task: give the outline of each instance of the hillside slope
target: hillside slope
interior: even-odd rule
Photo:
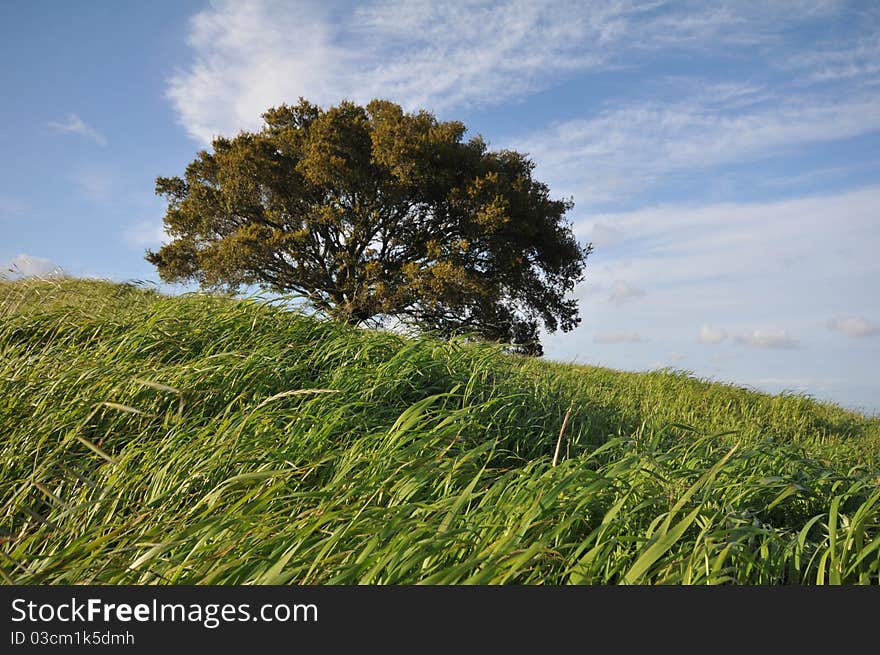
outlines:
[[[199,294],[168,298],[130,285],[65,280],[0,283],[0,542],[0,572],[7,583],[522,583],[877,583],[880,569],[880,421],[794,395],[773,396],[669,373],[634,374],[506,356],[491,346],[418,340],[331,324],[259,303]],[[564,415],[571,406],[558,467],[551,462]]]

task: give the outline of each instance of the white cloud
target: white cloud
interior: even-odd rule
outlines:
[[[698,341],[705,344],[717,344],[721,343],[725,340],[727,335],[725,330],[713,327],[704,323],[699,330]]]
[[[709,6],[696,2],[673,5],[622,0],[584,3],[573,0],[554,0],[549,2],[469,0],[453,4],[422,1],[385,0],[364,4],[352,11],[315,2],[290,3],[268,0],[245,3],[219,0],[190,20],[188,40],[194,58],[169,80],[168,93],[182,124],[193,137],[205,143],[218,133],[229,134],[259,126],[259,115],[270,106],[294,102],[300,96],[325,104],[348,98],[362,102],[375,96],[391,98],[409,108],[426,107],[439,112],[455,107],[496,105],[554,85],[573,73],[625,67],[634,59],[651,57],[660,49],[704,50],[720,47],[743,48],[774,41],[794,21],[812,18],[812,13],[758,3]]]
[[[565,360],[579,353],[589,357],[598,350],[592,343],[595,332],[650,334],[652,346],[602,349],[602,365],[635,370],[665,360],[664,353],[674,349],[689,355],[688,368],[707,373],[713,363],[734,379],[771,374],[778,362],[768,355],[793,351],[748,347],[749,343],[769,345],[824,344],[811,350],[810,358],[790,358],[784,374],[813,372],[817,374],[846,367],[856,379],[866,379],[861,362],[870,352],[857,356],[846,351],[850,340],[827,340],[827,317],[848,316],[854,307],[869,308],[876,305],[876,280],[880,278],[880,259],[876,255],[880,232],[876,208],[880,206],[880,185],[842,193],[771,202],[712,203],[703,205],[667,204],[632,211],[596,214],[576,226],[578,234],[589,234],[593,224],[612,226],[620,233],[616,243],[591,255],[585,283],[577,288],[584,323],[564,340],[546,344],[546,356]],[[610,311],[605,301],[615,279],[651,291],[641,300]],[[865,342],[862,348],[874,348],[877,338]],[[767,328],[775,328],[781,335],[765,334]],[[718,341],[718,346],[698,346]]]
[[[622,343],[643,343],[648,341],[648,339],[644,338],[639,334],[635,332],[625,332],[621,333],[596,333],[593,338],[594,342],[603,344]]]
[[[641,298],[645,296],[645,291],[639,288],[633,286],[622,280],[614,280],[611,292],[608,299],[612,304],[619,305]]]
[[[867,319],[861,316],[851,316],[847,317],[838,317],[830,319],[827,324],[830,329],[840,332],[850,337],[861,338],[873,336],[880,334],[880,325],[872,323]]]
[[[251,3],[217,2],[191,19],[188,39],[194,55],[192,63],[170,79],[168,95],[190,135],[205,143],[218,133],[228,134],[258,126],[260,114],[270,106],[294,102],[300,95],[320,103],[335,103],[346,97],[362,102],[374,97],[389,97],[410,109],[425,107],[438,111],[455,106],[496,104],[545,86],[572,71],[604,66],[603,45],[616,39],[628,15],[640,13],[626,3],[584,5],[568,1],[541,4],[522,1],[499,3],[473,2],[445,5],[429,2],[376,2],[347,13],[339,9],[334,15],[318,3],[285,3],[263,0]]]
[[[799,347],[799,341],[788,334],[787,330],[773,330],[755,329],[738,334],[734,339],[739,343],[754,347],[772,349],[790,349]]]
[[[876,28],[880,21],[880,16],[875,10],[873,31],[869,26],[871,22],[862,17],[863,24],[868,28],[869,34],[852,40],[843,49],[839,43],[819,43],[811,50],[793,55],[777,62],[777,66],[783,69],[796,71],[805,76],[800,81],[810,83],[837,82],[845,80],[858,80],[870,82],[880,73],[880,33]]]
[[[56,264],[48,259],[25,254],[19,254],[3,267],[3,272],[11,275],[14,277],[30,277],[47,278],[56,277],[64,275],[64,271]]]
[[[581,205],[616,200],[657,185],[674,173],[791,154],[808,145],[857,136],[880,128],[880,92],[862,92],[835,96],[799,95],[746,107],[732,107],[709,89],[675,102],[649,102],[639,101],[608,108],[589,118],[567,121],[540,131],[510,145],[518,150],[528,152],[537,165],[537,173],[562,195],[574,195]]]
[[[258,1],[249,3],[218,2],[191,18],[188,42],[194,53],[193,63],[170,79],[167,93],[183,125],[192,136],[206,143],[218,134],[234,134],[241,129],[251,129],[259,124],[261,114],[270,106],[294,102],[301,94],[318,101],[338,100],[331,86],[348,76],[347,65],[356,64],[357,57],[332,44],[332,27],[314,4],[281,5]]]
[[[848,296],[863,295],[862,302],[871,302],[867,281],[880,273],[880,261],[876,256],[876,245],[880,239],[880,226],[875,209],[880,205],[880,185],[843,193],[763,203],[723,203],[698,206],[679,205],[657,206],[629,212],[599,213],[576,225],[578,234],[588,234],[594,224],[613,225],[621,235],[619,241],[590,263],[586,285],[603,284],[625,277],[634,287],[651,286],[653,300],[665,301],[664,290],[676,291],[679,297],[693,303],[693,295],[699,291],[695,284],[714,288],[712,304],[730,307],[732,299],[723,294],[741,292],[733,301],[747,311],[751,302],[777,304],[793,297],[816,300],[816,284],[826,285],[844,278],[849,281]]]
[[[62,120],[49,122],[46,126],[55,131],[60,133],[75,134],[85,136],[91,139],[96,143],[103,146],[107,145],[107,140],[101,133],[94,128],[90,126],[80,117],[76,114],[70,113]]]

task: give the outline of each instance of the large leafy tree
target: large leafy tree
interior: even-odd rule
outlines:
[[[347,101],[325,110],[300,98],[299,104],[267,110],[261,130],[213,140],[212,151],[201,151],[187,167],[184,177],[158,177],[155,191],[169,201],[164,221],[171,242],[146,254],[165,281],[197,281],[202,287],[236,289],[246,284],[303,296],[333,318],[354,324],[393,317],[410,326],[448,334],[466,332],[516,345],[520,353],[541,354],[538,329],[570,331],[579,321],[576,300],[566,297],[581,278],[590,246],[579,245],[564,217],[572,202],[550,198],[548,186],[532,178],[534,164],[524,155],[511,150],[491,151],[480,137],[465,139],[466,126],[456,121],[440,122],[429,112],[406,113],[393,102],[374,100],[364,107]]]

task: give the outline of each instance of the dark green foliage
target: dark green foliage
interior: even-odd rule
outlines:
[[[547,186],[532,178],[533,162],[515,151],[490,151],[479,137],[464,141],[465,126],[458,122],[440,122],[429,112],[408,114],[392,102],[373,100],[365,108],[346,101],[325,111],[303,100],[297,105],[269,109],[262,131],[214,140],[211,152],[201,151],[182,177],[158,178],[155,190],[169,201],[164,225],[174,240],[147,256],[165,281],[194,280],[208,288],[258,285],[276,292],[297,292],[331,317],[353,324],[393,317],[407,325],[445,335],[468,332],[490,340],[515,344],[517,352],[541,354],[538,328],[570,330],[579,322],[576,301],[565,297],[581,279],[590,246],[580,247],[564,217],[572,202],[550,199]]]

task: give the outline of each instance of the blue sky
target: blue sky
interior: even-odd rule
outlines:
[[[575,331],[544,336],[548,358],[634,370],[670,367],[763,390],[804,392],[870,413],[880,413],[880,256],[880,7],[874,2],[804,1],[782,2],[438,2],[371,2],[34,2],[0,5],[0,89],[0,264],[24,274],[46,274],[58,268],[74,276],[159,280],[142,253],[161,242],[164,205],[153,193],[155,176],[179,174],[213,135],[257,128],[264,109],[302,96],[322,104],[382,97],[464,122],[493,146],[528,151],[555,196],[572,196],[576,206],[569,216],[580,239],[594,243],[585,283],[577,288],[583,322]]]

